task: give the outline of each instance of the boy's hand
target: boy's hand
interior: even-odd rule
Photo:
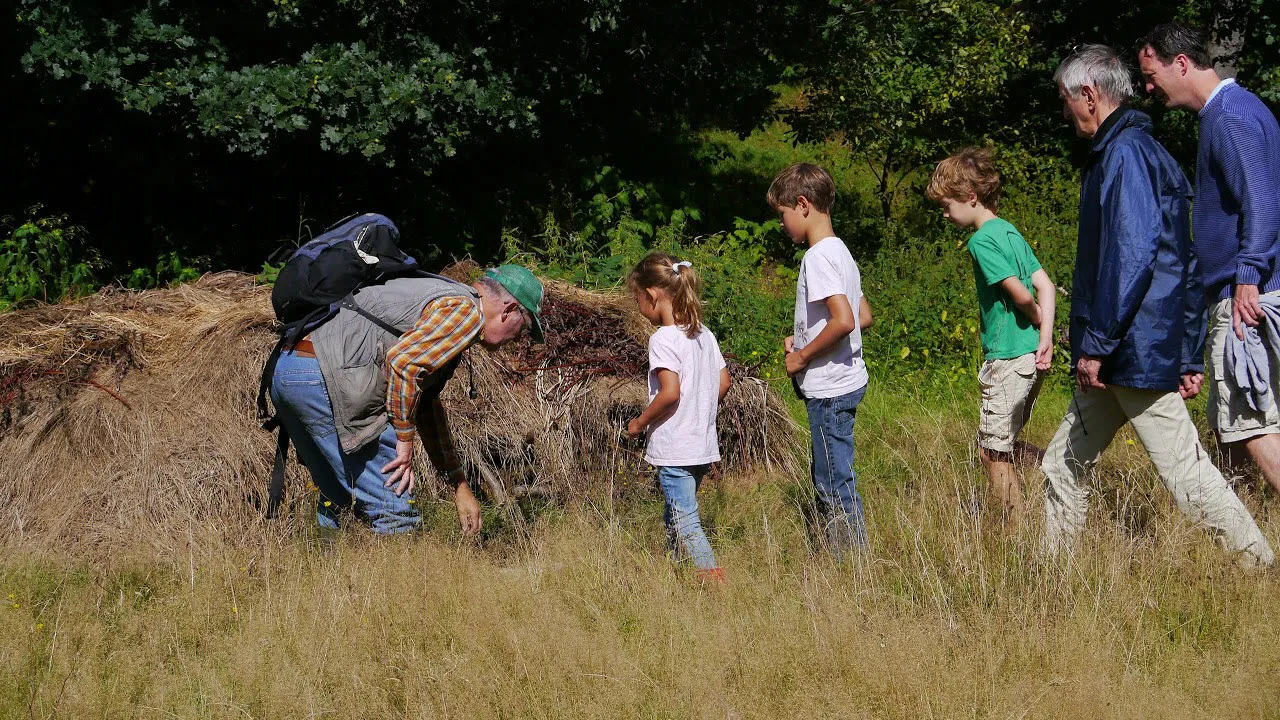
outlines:
[[[794,352],[794,335],[790,335],[792,336],[787,336],[784,340],[784,352],[787,354]]]
[[[788,351],[785,357],[786,370],[789,376],[794,376],[805,369],[807,366],[807,362],[799,351]]]
[[[628,423],[626,432],[629,439],[634,440],[639,438],[644,431],[644,426],[639,423],[639,418],[636,418]]]
[[[1038,371],[1046,371],[1051,368],[1053,351],[1053,344],[1051,340],[1047,339],[1042,339],[1035,354],[1035,366]]]

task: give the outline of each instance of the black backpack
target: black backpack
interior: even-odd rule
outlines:
[[[278,275],[272,293],[272,302],[277,320],[281,323],[280,338],[263,368],[257,401],[259,417],[266,431],[280,430],[265,515],[274,518],[283,499],[285,467],[289,442],[288,434],[268,408],[267,395],[277,362],[284,348],[291,347],[313,330],[334,317],[343,307],[356,312],[397,337],[403,332],[356,305],[353,294],[361,288],[382,283],[397,277],[438,277],[422,270],[415,259],[399,249],[399,229],[386,216],[370,213],[348,218],[295,250]]]

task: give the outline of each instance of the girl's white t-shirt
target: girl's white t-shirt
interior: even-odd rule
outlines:
[[[727,366],[715,337],[704,325],[695,338],[688,338],[683,329],[676,326],[658,327],[649,340],[650,369],[648,379],[650,402],[659,391],[658,370],[667,369],[678,374],[680,383],[680,398],[673,411],[650,425],[645,460],[652,465],[661,467],[702,465],[720,461],[716,423],[721,370]]]

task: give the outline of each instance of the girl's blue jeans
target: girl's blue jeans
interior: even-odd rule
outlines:
[[[389,534],[413,530],[421,525],[421,514],[409,503],[410,495],[396,496],[392,488],[383,487],[386,477],[380,470],[395,458],[396,435],[390,424],[376,441],[369,443],[350,454],[341,450],[329,397],[317,360],[286,352],[280,356],[271,385],[271,399],[283,427],[288,433],[302,464],[307,467],[318,489],[317,518],[321,528],[336,529],[343,510],[353,507],[357,516],[368,522],[375,532]]]
[[[854,467],[854,424],[857,407],[867,390],[865,386],[855,391],[838,397],[805,400],[811,430],[813,455],[812,474],[819,514],[825,525],[825,534],[832,551],[840,558],[847,550],[868,545],[862,502],[856,487],[857,477]]]
[[[665,497],[664,522],[667,530],[669,548],[678,559],[687,555],[697,570],[718,568],[715,557],[700,520],[696,495],[702,479],[708,470],[708,465],[685,467],[663,466],[657,468],[659,481]]]

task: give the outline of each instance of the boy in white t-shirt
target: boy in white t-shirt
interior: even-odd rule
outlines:
[[[858,405],[866,390],[868,375],[862,356],[861,330],[873,324],[872,312],[862,292],[858,268],[846,246],[834,233],[830,217],[835,195],[834,181],[822,167],[800,162],[780,172],[769,188],[767,200],[780,215],[783,229],[796,244],[808,244],[799,272],[793,335],[785,338],[786,368],[807,407],[812,437],[812,474],[819,512],[826,524],[825,537],[838,558],[851,549],[866,546],[867,539],[864,516],[853,467],[854,454],[853,427]]]

